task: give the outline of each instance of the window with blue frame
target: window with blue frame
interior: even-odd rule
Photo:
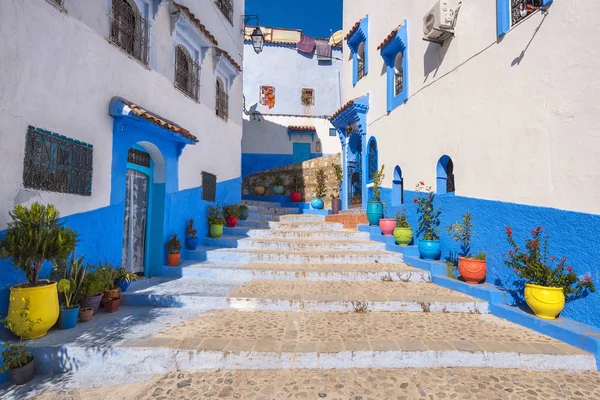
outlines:
[[[497,0],[497,22],[498,36],[502,36],[514,26],[535,12],[550,5],[554,0]]]
[[[387,81],[387,111],[390,112],[401,104],[408,100],[408,38],[407,23],[406,19],[403,23],[390,33],[383,43],[378,47],[384,60],[386,65]]]
[[[358,23],[357,23],[346,37],[347,43],[352,53],[353,65],[353,86],[361,79],[368,74],[368,14]]]
[[[367,152],[368,150],[368,183],[372,182],[375,175],[378,171],[378,152],[376,138],[372,137],[369,142]]]
[[[23,187],[47,191],[90,196],[92,189],[93,159],[93,146],[89,144],[68,138],[33,126],[29,126],[26,137],[25,153],[23,175]]]

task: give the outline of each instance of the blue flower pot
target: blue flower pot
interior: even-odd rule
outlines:
[[[323,209],[324,205],[324,203],[322,199],[318,198],[313,198],[311,201],[311,207],[318,210]]]
[[[428,240],[420,240],[418,246],[420,254],[420,258],[427,260],[438,260],[441,254],[441,248],[439,240],[430,241]]]
[[[199,243],[199,238],[197,237],[193,238],[186,238],[186,246],[188,250],[196,250],[197,247]]]
[[[273,186],[272,188],[274,196],[275,195],[283,195],[285,192],[285,187],[283,186]]]
[[[66,309],[61,306],[59,314],[58,323],[58,327],[63,330],[70,329],[74,328],[77,323],[79,312],[80,307],[78,306],[75,308],[70,309]]]
[[[383,218],[383,205],[381,201],[369,201],[367,205],[367,217],[370,226],[379,226],[380,219]]]
[[[127,280],[123,279],[118,279],[116,283],[123,293],[126,292],[131,283],[131,281],[128,282]]]

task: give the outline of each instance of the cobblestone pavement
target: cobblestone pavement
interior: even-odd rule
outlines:
[[[349,370],[226,371],[187,373],[171,373],[142,383],[125,385],[121,387],[47,392],[36,398],[43,400],[103,400],[134,399],[139,400],[206,399],[277,400],[288,399],[369,400],[452,399],[492,400],[501,399],[529,400],[580,399],[600,399],[600,373],[594,372],[577,373],[559,372],[531,372],[514,370],[443,368],[445,369]]]

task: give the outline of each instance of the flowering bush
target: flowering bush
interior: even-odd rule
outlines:
[[[417,203],[417,212],[419,216],[418,223],[418,233],[422,240],[439,240],[440,209],[434,205],[435,194],[432,190],[431,186],[425,186],[424,182],[422,181],[416,185],[416,191],[418,192],[418,196],[413,200],[416,205]]]
[[[542,227],[538,227],[531,231],[531,238],[525,241],[525,249],[520,248],[515,241],[513,237],[513,233],[511,227],[506,227],[507,240],[512,247],[507,254],[503,255],[505,265],[513,270],[519,278],[525,279],[534,284],[547,287],[562,287],[565,295],[570,296],[577,297],[588,292],[595,292],[595,287],[590,276],[585,276],[582,280],[573,272],[573,268],[566,264],[567,259],[563,257],[557,263],[557,257],[548,257],[548,236],[542,236]]]

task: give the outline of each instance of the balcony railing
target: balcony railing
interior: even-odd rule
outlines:
[[[144,64],[148,66],[149,46],[149,24],[147,20],[125,0],[113,0],[113,4],[111,16],[111,20],[110,41],[117,46]]]

